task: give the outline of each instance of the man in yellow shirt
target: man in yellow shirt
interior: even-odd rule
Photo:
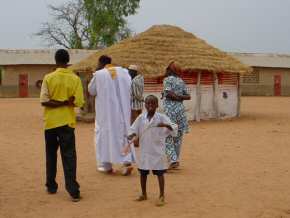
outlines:
[[[74,130],[76,123],[76,116],[74,108],[77,107],[82,107],[84,103],[83,90],[80,78],[67,68],[67,65],[70,59],[67,51],[63,49],[58,49],[55,54],[55,60],[58,68],[53,72],[46,75],[43,80],[41,90],[40,99],[41,103],[44,108],[45,135],[46,151],[46,182],[47,192],[54,195],[57,191],[58,185],[55,180],[57,168],[57,151],[59,146],[64,170],[66,190],[68,191],[73,201],[80,201],[80,196],[79,185],[76,179],[76,170],[77,164],[76,160],[75,137]]]

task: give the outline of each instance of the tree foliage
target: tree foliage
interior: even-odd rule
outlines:
[[[36,35],[44,39],[48,46],[58,45],[67,48],[73,48],[80,49],[84,48],[95,49],[109,46],[122,39],[130,36],[131,32],[127,23],[126,18],[131,15],[136,14],[139,7],[140,0],[69,0],[71,1],[58,6],[49,5],[48,7],[53,20],[43,23],[40,30]]]

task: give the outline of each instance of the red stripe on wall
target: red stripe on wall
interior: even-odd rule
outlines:
[[[214,83],[214,79],[213,74],[208,72],[205,72],[201,74],[201,85],[213,85]]]
[[[145,84],[144,89],[145,92],[162,92],[163,88],[163,85],[161,84],[154,84],[156,85],[150,84]]]
[[[219,83],[218,81],[219,84],[232,85],[236,85],[238,82],[238,74],[236,73],[230,73],[230,74],[228,73],[224,74],[226,73],[222,73],[218,74],[218,79]]]
[[[238,81],[238,74],[236,73],[221,73],[217,74],[218,78],[218,82],[219,84],[232,85],[237,85]],[[160,90],[159,86],[160,87],[162,87],[163,79],[164,78],[146,78],[144,82],[145,82],[145,89],[148,90]],[[187,85],[197,85],[198,73],[194,72],[190,72],[192,73],[183,73],[180,75],[181,77]],[[213,73],[207,72],[202,72],[201,75],[201,85],[213,85],[214,83],[214,78]]]

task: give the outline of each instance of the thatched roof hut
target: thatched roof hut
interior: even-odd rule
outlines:
[[[104,54],[111,56],[114,64],[125,67],[127,67],[131,64],[137,64],[145,77],[149,78],[161,76],[168,65],[170,61],[174,60],[181,68],[186,70],[203,71],[218,73],[238,73],[243,74],[251,71],[252,70],[231,56],[208,44],[191,33],[185,31],[178,27],[167,25],[156,25],[144,32],[139,34],[134,37],[124,40],[110,47],[93,54],[82,61],[72,66],[73,69],[78,72],[93,72],[97,65],[99,57]]]
[[[95,70],[97,66],[100,55],[107,55],[111,56],[114,64],[120,66],[127,67],[132,64],[138,65],[145,78],[145,94],[154,94],[159,96],[162,90],[162,83],[164,72],[169,63],[173,61],[181,68],[180,75],[186,83],[192,96],[192,100],[186,102],[189,118],[195,120],[216,118],[218,119],[239,116],[240,104],[240,74],[244,74],[252,71],[252,69],[226,53],[208,44],[203,40],[198,38],[191,33],[185,31],[178,27],[168,25],[152,26],[150,29],[133,37],[122,41],[108,48],[99,51],[80,62],[72,66],[72,67],[82,78],[87,96],[87,104],[84,111],[89,113],[94,111],[94,99],[88,95],[86,88],[92,74]]]

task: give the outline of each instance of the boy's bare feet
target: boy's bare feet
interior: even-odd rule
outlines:
[[[165,205],[165,198],[162,196],[161,198],[160,196],[156,203],[156,206],[160,207]]]
[[[138,201],[143,201],[147,200],[147,196],[146,195],[142,195],[140,196],[135,200]]]

